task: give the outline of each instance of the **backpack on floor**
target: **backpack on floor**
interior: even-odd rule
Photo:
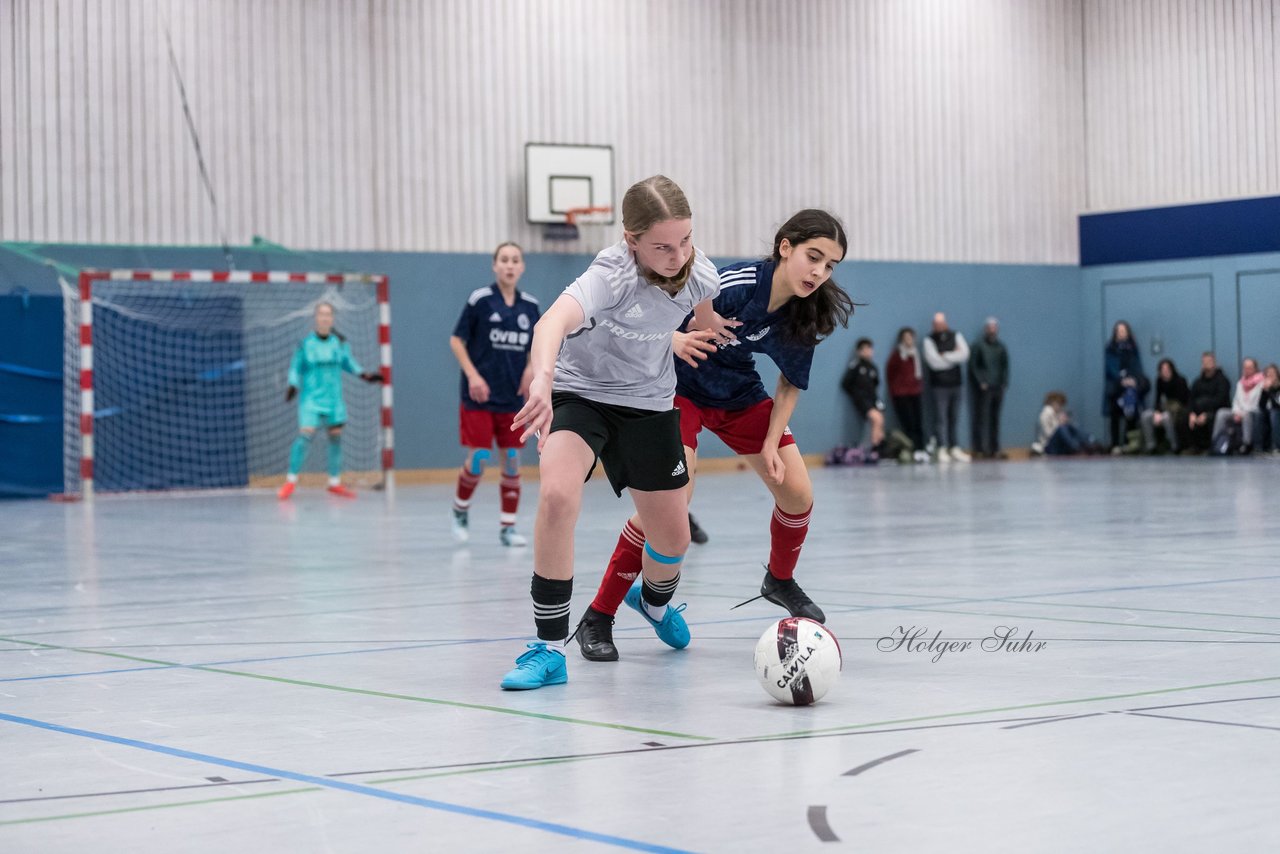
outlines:
[[[1243,433],[1242,424],[1233,420],[1227,423],[1226,428],[1214,438],[1211,454],[1217,456],[1223,456],[1236,455],[1242,453],[1243,447]]]

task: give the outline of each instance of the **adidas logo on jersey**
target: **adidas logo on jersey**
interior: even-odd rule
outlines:
[[[677,477],[684,474],[686,472],[686,468],[684,460],[680,460],[672,473],[672,477]]]
[[[643,311],[638,303],[637,303],[623,315],[625,319],[637,319],[643,317]]]
[[[502,318],[498,312],[493,312],[489,318],[489,322],[501,322]]]
[[[762,329],[752,334],[746,335],[746,340],[753,342],[757,342],[767,335],[771,328],[772,327],[767,326]]]

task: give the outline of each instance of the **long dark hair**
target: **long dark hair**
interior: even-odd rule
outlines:
[[[1159,378],[1159,371],[1166,363],[1169,365],[1171,375],[1170,382],[1180,378],[1180,375],[1173,360],[1167,357],[1160,360],[1157,367],[1157,378]]]
[[[809,297],[791,299],[788,304],[783,330],[786,336],[803,345],[814,346],[834,332],[837,324],[846,328],[856,305],[850,296],[836,282],[834,278],[830,278]],[[795,214],[781,226],[775,236],[771,258],[776,263],[781,260],[780,247],[784,238],[794,248],[817,238],[828,238],[838,243],[842,251],[842,259],[847,252],[848,242],[843,226],[836,217],[825,211],[817,209],[805,209]]]
[[[1131,347],[1136,349],[1137,345],[1136,339],[1131,324],[1127,321],[1123,320],[1119,320],[1115,322],[1109,343],[1109,348]],[[1123,325],[1126,329],[1128,336],[1125,342],[1121,342],[1118,338],[1118,328]]]

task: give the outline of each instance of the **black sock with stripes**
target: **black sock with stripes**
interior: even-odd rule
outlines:
[[[642,576],[641,597],[649,616],[656,620],[661,620],[665,614],[667,605],[671,600],[680,581],[680,574],[678,571],[675,576],[667,581],[652,581],[646,576]]]
[[[570,605],[573,584],[572,579],[560,580],[543,578],[535,573],[532,578],[531,589],[538,639],[563,654],[563,645],[569,636]]]

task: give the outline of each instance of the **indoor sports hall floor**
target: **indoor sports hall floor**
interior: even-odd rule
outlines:
[[[402,487],[390,506],[378,492],[347,503],[310,490],[283,506],[271,494],[101,499],[95,507],[21,501],[0,506],[0,851],[585,851],[589,850],[1132,851],[1280,850],[1275,783],[1280,766],[1280,573],[1274,525],[1278,464],[1264,460],[1155,459],[1033,462],[816,471],[817,511],[798,577],[825,609],[846,655],[842,681],[813,708],[775,706],[752,674],[754,640],[779,613],[762,601],[729,611],[758,588],[770,514],[765,491],[750,473],[704,476],[694,508],[713,539],[690,554],[680,592],[695,639],[686,652],[666,650],[629,610],[618,615],[619,663],[590,664],[571,651],[569,685],[521,694],[496,688],[530,631],[530,554],[497,545],[495,488],[486,482],[472,511],[476,542],[460,550],[448,540],[448,487]],[[580,525],[575,619],[587,602],[628,507],[595,480]],[[981,642],[1003,625],[1044,647],[984,652]],[[936,638],[934,650],[907,650],[883,639],[914,628]]]

